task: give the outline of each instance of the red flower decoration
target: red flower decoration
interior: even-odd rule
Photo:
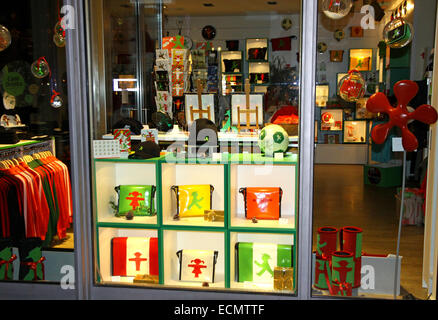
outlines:
[[[384,143],[390,130],[395,126],[399,127],[402,131],[402,143],[405,150],[409,152],[418,149],[418,141],[414,134],[407,127],[408,121],[413,120],[417,120],[427,124],[432,124],[436,122],[438,118],[437,112],[431,105],[422,105],[413,112],[409,112],[407,108],[408,103],[417,95],[419,89],[417,84],[415,82],[408,80],[398,81],[394,86],[394,93],[397,99],[397,107],[393,108],[384,94],[379,92],[370,97],[367,102],[367,110],[373,113],[384,113],[388,114],[390,119],[389,122],[375,126],[371,134],[373,141],[378,144]]]

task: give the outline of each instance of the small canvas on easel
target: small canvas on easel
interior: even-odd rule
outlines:
[[[196,84],[197,90],[197,94],[185,94],[185,112],[187,125],[190,126],[192,122],[198,119],[202,118],[211,120],[214,124],[215,120],[214,115],[214,94],[202,94],[203,90],[203,86],[201,81],[197,78]]]
[[[215,122],[214,111],[214,94],[201,94],[201,107],[199,107],[200,103],[199,102],[199,94],[185,94],[185,104],[186,108],[185,109],[187,125],[190,126],[192,122],[196,120],[201,118],[205,118]]]
[[[264,94],[250,94],[248,89],[248,79],[245,86],[247,88],[245,89],[246,93],[244,94],[233,94],[231,98],[231,106],[232,110],[231,119],[232,126],[236,126],[240,129],[257,129],[263,127],[263,102]],[[249,100],[249,109],[247,106]]]

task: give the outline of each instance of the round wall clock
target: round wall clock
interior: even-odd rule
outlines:
[[[216,31],[215,27],[214,27],[210,25],[206,25],[202,30],[202,35],[205,40],[210,40],[214,39],[216,35]]]

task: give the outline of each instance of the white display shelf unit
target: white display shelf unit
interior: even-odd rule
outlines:
[[[116,159],[95,159],[94,163],[95,227],[96,225],[97,273],[100,284],[110,284],[135,285],[132,277],[113,277],[111,273],[111,239],[115,237],[158,237],[159,249],[159,284],[148,284],[145,286],[172,287],[206,290],[228,290],[282,293],[278,291],[273,291],[272,286],[255,285],[248,283],[236,283],[235,278],[234,244],[239,241],[264,242],[279,244],[294,244],[296,237],[297,201],[297,156],[289,155],[280,161],[260,155],[237,155],[223,155],[220,161],[196,159],[185,159],[166,157],[144,160]],[[214,186],[212,210],[224,210],[224,222],[207,222],[202,217],[173,219],[176,212],[176,198],[170,186],[186,184],[210,184]],[[152,185],[157,186],[156,199],[157,215],[152,217],[135,217],[131,220],[116,216],[108,202],[117,201],[114,187],[121,184]],[[243,198],[238,189],[244,186],[278,186],[283,189],[282,210],[282,221],[259,221],[255,223],[245,219],[243,209]],[[200,282],[187,282],[179,280],[179,262],[176,253],[180,249],[217,250],[218,256],[214,282],[205,287]],[[294,266],[296,258],[296,248],[294,248]]]

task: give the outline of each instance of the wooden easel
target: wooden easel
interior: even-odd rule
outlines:
[[[242,129],[254,129],[258,130],[259,128],[259,119],[258,106],[256,106],[255,110],[251,110],[250,107],[250,86],[249,79],[246,79],[245,82],[246,107],[242,110],[240,106],[237,106],[237,116],[238,118],[237,125],[239,133]],[[256,118],[256,122],[255,126],[251,126],[250,115],[252,114],[255,113]],[[241,123],[241,114],[246,116],[246,124],[244,127]]]
[[[208,121],[209,120],[211,120],[211,114],[210,109],[211,111],[211,106],[207,106],[207,110],[202,109],[203,105],[202,104],[202,97],[203,87],[200,79],[198,79],[197,81],[197,85],[198,105],[198,109],[194,109],[193,106],[190,106],[190,115],[192,123],[194,120],[194,115],[197,114],[199,115],[199,118],[204,118],[202,115],[207,114]]]

